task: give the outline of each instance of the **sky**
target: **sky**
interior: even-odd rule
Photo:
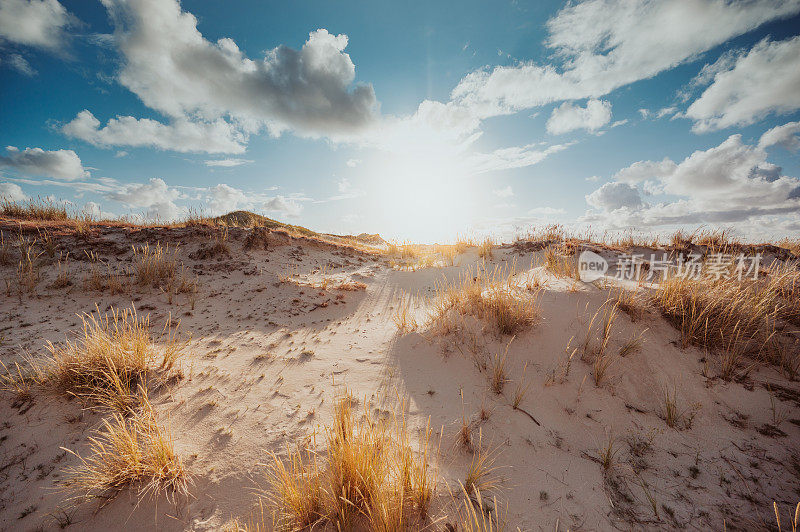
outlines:
[[[591,0],[575,2],[461,0],[457,2],[317,1],[284,2],[201,0],[0,0],[0,196],[15,201],[49,197],[99,218],[173,221],[194,213],[214,216],[242,208],[323,232],[374,233],[399,241],[444,242],[462,236],[490,234],[507,240],[544,224],[559,223],[577,231],[667,234],[677,229],[724,228],[753,241],[800,236],[800,0]]]

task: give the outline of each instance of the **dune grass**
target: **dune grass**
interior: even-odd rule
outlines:
[[[88,454],[83,456],[69,449],[61,448],[79,458],[80,464],[66,471],[65,488],[87,498],[93,497],[112,498],[123,489],[135,488],[139,499],[164,493],[173,503],[175,496],[188,494],[189,476],[174,448],[172,437],[168,429],[159,424],[153,407],[143,390],[141,405],[124,413],[113,413],[110,419],[104,419],[95,436],[89,438]]]
[[[465,316],[471,316],[483,321],[502,335],[513,335],[532,325],[539,318],[538,290],[532,293],[526,292],[516,285],[514,267],[504,271],[496,266],[490,273],[483,269],[477,276],[470,272],[453,281],[443,280],[436,284],[434,297],[430,306],[427,324],[435,334],[448,334],[456,326],[453,321]]]
[[[367,403],[364,416],[358,419],[353,410],[353,398],[346,395],[336,401],[332,423],[326,429],[326,449],[319,450],[315,436],[308,447],[289,452],[285,460],[272,453],[268,471],[270,488],[265,497],[268,506],[275,508],[274,517],[279,530],[296,530],[327,525],[339,530],[364,529],[375,531],[406,529],[426,523],[437,477],[428,464],[430,430],[426,430],[418,453],[412,449],[404,412],[389,419],[375,417]]]
[[[43,221],[63,221],[68,220],[72,217],[66,206],[66,203],[59,203],[47,198],[40,198],[17,202],[3,198],[0,201],[0,215],[21,219]]]
[[[578,269],[576,257],[564,255],[554,245],[550,245],[545,249],[544,256],[544,265],[546,269],[557,276],[571,279],[580,280],[580,273]]]
[[[178,339],[177,333],[168,322],[159,337],[150,334],[149,314],[141,319],[133,308],[120,311],[112,308],[109,314],[92,313],[82,315],[82,332],[74,339],[68,339],[60,344],[46,343],[47,355],[41,359],[28,359],[24,366],[16,365],[13,371],[6,371],[2,381],[5,388],[14,389],[20,386],[28,388],[33,384],[78,398],[92,407],[109,408],[117,412],[126,412],[139,404],[142,399],[140,391],[147,388],[148,384],[159,384],[181,376],[180,364],[186,344]]]
[[[138,247],[134,246],[133,272],[135,281],[138,285],[158,287],[167,285],[175,278],[178,268],[177,249],[157,243],[153,246],[146,244]]]
[[[795,305],[799,294],[797,282],[798,274],[796,270],[780,268],[773,271],[767,281],[744,281],[704,278],[696,280],[674,277],[662,283],[655,292],[653,299],[655,305],[666,319],[680,331],[682,346],[695,345],[719,354],[720,374],[726,381],[739,374],[744,368],[746,358],[776,364],[789,371],[796,371],[798,354],[791,356],[783,349],[778,327],[781,321],[793,321],[798,311]]]

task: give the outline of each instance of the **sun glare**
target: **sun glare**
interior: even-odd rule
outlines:
[[[380,210],[376,214],[383,231],[390,238],[425,243],[450,241],[472,224],[477,203],[473,188],[467,181],[471,178],[464,174],[456,156],[434,155],[424,155],[402,156],[393,154],[375,163],[375,183],[378,187],[376,208]]]

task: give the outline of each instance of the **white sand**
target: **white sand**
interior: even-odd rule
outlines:
[[[391,410],[397,396],[408,396],[413,435],[428,423],[443,434],[436,463],[442,480],[437,508],[446,508],[449,497],[445,482],[454,488],[463,477],[472,455],[454,443],[463,416],[471,418],[485,448],[494,453],[502,487],[494,494],[507,509],[508,526],[525,530],[697,529],[758,529],[773,524],[772,501],[776,500],[786,516],[800,498],[800,386],[769,368],[756,368],[741,384],[703,377],[702,351],[678,348],[678,332],[654,313],[634,323],[625,313],[616,319],[610,350],[641,334],[642,350],[612,363],[606,383],[596,388],[588,365],[576,354],[562,383],[568,343],[574,348],[585,338],[588,321],[609,293],[594,286],[554,278],[539,268],[535,272],[547,282],[541,297],[541,320],[511,342],[508,361],[510,381],[501,397],[488,390],[487,377],[457,348],[458,338],[431,338],[422,331],[399,336],[391,317],[402,295],[413,297],[419,320],[425,319],[424,302],[441,276],[455,278],[479,260],[474,250],[456,258],[457,266],[409,271],[391,270],[386,259],[330,246],[312,246],[298,239],[263,251],[242,251],[245,230],[230,230],[230,258],[191,260],[189,256],[207,239],[191,229],[129,231],[110,228],[84,242],[70,235],[57,239],[77,258],[83,248],[95,250],[114,267],[131,262],[130,244],[159,241],[181,244],[180,259],[199,279],[200,289],[193,312],[184,294],[168,304],[166,294],[148,288],[134,292],[133,302],[140,314],[149,313],[155,329],[170,316],[181,320],[180,331],[192,337],[185,379],[153,397],[161,419],[169,420],[177,448],[194,477],[191,499],[175,506],[162,499],[138,501],[126,491],[101,508],[99,502],[70,500],[59,488],[64,469],[78,464],[62,447],[85,454],[88,439],[102,418],[59,396],[40,391],[32,403],[17,405],[7,393],[0,400],[0,530],[55,529],[65,513],[79,530],[215,530],[235,518],[246,519],[265,485],[263,464],[269,451],[284,452],[330,420],[332,401],[345,389],[379,409]],[[89,268],[87,261],[70,261],[73,287],[48,290],[56,268],[45,264],[37,296],[0,295],[0,359],[7,363],[27,353],[41,356],[45,340],[57,342],[80,327],[79,313],[132,305],[131,296],[86,292],[79,283]],[[676,387],[680,410],[700,405],[690,429],[670,429],[661,418],[663,387]],[[510,248],[496,249],[493,264],[507,265],[514,260],[522,283],[537,253],[519,253]],[[466,323],[477,348],[491,355],[502,350],[509,339]],[[366,291],[319,290],[301,284],[320,280],[322,267],[327,278],[366,282]],[[511,408],[509,400],[526,364],[530,390],[520,405],[542,424]],[[607,471],[597,461],[598,449],[614,438],[615,462]],[[787,417],[772,434],[763,428],[773,422],[768,383],[772,385],[778,409]],[[16,265],[7,265],[0,270],[13,287]],[[281,277],[296,271],[300,283],[281,282]],[[486,422],[477,420],[482,405],[492,413]],[[654,499],[659,517],[655,516],[647,493]]]

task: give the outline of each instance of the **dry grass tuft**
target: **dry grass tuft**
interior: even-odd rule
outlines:
[[[665,386],[662,393],[664,408],[662,415],[663,419],[670,428],[674,428],[679,430],[684,429],[690,429],[694,419],[700,407],[699,404],[690,405],[682,410],[678,408],[677,401],[677,391],[675,386],[670,393],[669,388]]]
[[[71,218],[70,214],[67,209],[66,204],[60,204],[55,202],[48,198],[39,198],[21,202],[16,202],[3,198],[0,202],[0,215],[21,219],[29,220],[50,221],[63,221]]]
[[[486,259],[493,259],[493,251],[494,243],[491,238],[487,237],[478,245],[478,253],[479,257]]]
[[[332,425],[327,430],[327,449],[323,452],[318,451],[315,437],[308,448],[290,452],[288,460],[282,460],[273,454],[269,470],[270,490],[266,499],[276,508],[278,529],[298,530],[308,527],[329,525],[338,530],[365,529],[378,531],[389,530],[403,530],[425,523],[433,494],[435,479],[427,462],[429,429],[425,433],[419,454],[411,448],[404,414],[394,415],[392,420],[375,418],[368,404],[363,418],[356,419],[352,409],[352,397],[346,396],[336,401]]]
[[[609,297],[597,310],[588,324],[586,335],[582,347],[583,352],[582,359],[592,365],[592,373],[596,386],[600,386],[605,379],[610,366],[617,360],[617,356],[609,348],[614,324],[618,315],[618,305]]]
[[[580,281],[580,273],[578,267],[576,258],[573,256],[561,254],[555,245],[549,245],[544,251],[545,268],[552,273],[560,277],[575,279]]]
[[[27,293],[34,295],[40,278],[40,259],[42,252],[36,250],[36,239],[28,239],[21,235],[19,235],[18,248],[20,257],[17,270],[17,280],[20,294]]]
[[[453,329],[453,320],[465,316],[472,316],[483,321],[492,326],[501,334],[510,335],[515,334],[532,325],[539,317],[539,307],[537,299],[538,292],[527,293],[515,284],[513,268],[504,275],[498,267],[491,274],[483,276],[483,283],[480,278],[470,275],[462,276],[458,281],[443,281],[437,284],[436,293],[431,308],[427,325],[432,326],[435,332],[444,334]]]
[[[178,264],[176,248],[170,249],[169,245],[163,246],[158,242],[154,247],[147,244],[137,247],[133,246],[134,257],[133,272],[136,283],[142,286],[163,287],[172,282],[176,275]]]
[[[783,320],[792,322],[798,312],[796,305],[800,297],[800,274],[789,266],[773,270],[767,280],[749,281],[703,279],[695,280],[674,277],[660,284],[653,299],[663,316],[680,331],[683,346],[694,345],[716,351],[720,359],[720,375],[727,381],[748,370],[742,367],[745,357],[777,364],[786,370],[796,366],[798,354],[790,355],[782,345],[778,325]]]
[[[418,326],[416,318],[411,307],[412,302],[410,297],[401,297],[396,309],[392,317],[395,324],[401,335],[416,330]]]
[[[452,525],[454,530],[462,530],[465,532],[502,532],[505,528],[505,524],[499,515],[499,505],[496,499],[485,501],[479,491],[473,495],[464,497],[463,505],[459,506],[457,510],[457,527]]]
[[[499,480],[495,474],[497,469],[494,465],[495,459],[495,455],[488,451],[484,450],[480,442],[481,438],[479,435],[479,441],[476,447],[477,448],[469,465],[462,488],[465,493],[468,497],[473,497],[477,496],[481,493],[497,489],[499,486]]]
[[[57,389],[63,393],[74,396],[94,405],[113,409],[119,412],[125,412],[139,403],[142,398],[138,392],[146,387],[149,381],[161,383],[181,375],[179,364],[186,344],[178,340],[177,334],[168,322],[159,338],[155,339],[149,332],[149,316],[139,319],[134,308],[120,312],[112,308],[111,314],[84,314],[82,318],[83,326],[82,333],[74,340],[68,340],[58,345],[47,342],[48,357],[40,361],[31,361],[26,371],[36,384]]]
[[[508,381],[506,370],[506,365],[509,348],[514,338],[513,336],[506,345],[505,349],[502,355],[499,353],[496,354],[491,365],[491,370],[489,380],[489,385],[492,392],[498,395],[502,394],[505,385]]]
[[[158,423],[154,409],[143,392],[142,406],[125,414],[114,413],[110,420],[105,418],[96,436],[89,438],[89,454],[85,458],[72,450],[61,448],[77,457],[82,464],[67,471],[66,487],[86,497],[112,498],[125,488],[136,487],[139,499],[164,493],[173,503],[176,495],[186,495],[188,491],[189,477],[179,457],[175,452],[171,433]]]

